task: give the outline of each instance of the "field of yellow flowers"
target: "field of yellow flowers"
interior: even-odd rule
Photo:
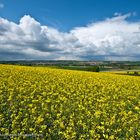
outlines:
[[[109,140],[113,139],[130,140],[140,139],[140,77],[119,75],[108,73],[97,73],[77,71],[46,68],[20,66],[0,65],[0,140],[3,136],[7,139],[28,139],[35,138],[39,140],[50,140],[88,140],[105,139]]]

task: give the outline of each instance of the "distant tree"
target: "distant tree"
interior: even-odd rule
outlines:
[[[100,70],[99,66],[96,67],[96,72],[99,72]]]
[[[138,75],[138,71],[137,73],[135,70],[134,75]]]

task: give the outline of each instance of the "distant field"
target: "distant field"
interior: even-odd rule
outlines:
[[[16,66],[4,65],[0,65],[0,136],[1,140],[5,135],[6,139],[31,139],[32,136],[39,140],[54,139],[65,140],[84,140],[105,139],[110,140],[119,139],[130,140],[140,139],[140,78],[136,76],[118,75],[114,73],[98,73],[59,69],[38,67]]]
[[[109,73],[121,75],[136,76],[140,76],[140,70],[130,70],[126,71],[125,69],[125,71],[123,70],[119,71],[116,70],[112,71],[106,71],[107,74],[107,72]]]

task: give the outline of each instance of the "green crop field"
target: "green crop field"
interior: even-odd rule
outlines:
[[[131,140],[140,139],[140,77],[136,76],[118,75],[114,73],[100,73],[76,71],[69,70],[35,67],[0,65],[0,139],[11,139],[16,140],[27,139],[50,140],[88,140],[101,139],[112,140],[116,139],[125,140]]]

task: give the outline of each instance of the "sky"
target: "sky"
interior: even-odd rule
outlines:
[[[120,60],[130,60],[134,61],[140,59],[140,0],[42,0],[38,1],[28,0],[0,0],[0,60]]]

